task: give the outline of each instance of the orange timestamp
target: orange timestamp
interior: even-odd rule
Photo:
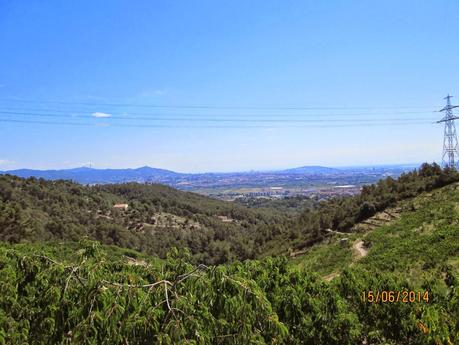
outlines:
[[[361,296],[360,295],[362,301],[368,303],[395,303],[399,302],[404,303],[411,303],[419,302],[429,303],[429,290],[421,291],[406,290],[398,291],[383,290],[381,291],[377,290],[375,291],[371,290],[369,291],[362,291]]]

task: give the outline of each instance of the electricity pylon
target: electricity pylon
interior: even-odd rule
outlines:
[[[445,167],[454,168],[458,167],[459,158],[458,143],[455,124],[453,120],[459,119],[459,118],[453,115],[452,109],[458,107],[451,105],[450,99],[453,97],[449,95],[444,98],[446,101],[446,106],[439,111],[445,112],[445,116],[440,120],[436,123],[445,123],[444,132],[444,141],[443,146],[442,165]]]

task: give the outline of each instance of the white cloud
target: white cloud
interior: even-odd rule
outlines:
[[[107,113],[99,112],[96,112],[92,113],[92,116],[96,118],[109,118],[113,115]]]
[[[4,84],[0,84],[0,88],[2,88],[6,86]]]

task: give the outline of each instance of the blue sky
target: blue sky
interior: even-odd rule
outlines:
[[[443,127],[432,122],[442,115],[433,111],[440,108],[447,93],[456,94],[459,103],[458,35],[459,31],[459,2],[455,1],[242,1],[190,1],[0,1],[0,170],[18,168],[67,168],[92,163],[94,167],[136,167],[146,165],[186,172],[272,169],[309,165],[331,166],[439,161],[441,157]]]

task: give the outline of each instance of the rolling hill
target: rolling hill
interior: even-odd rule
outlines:
[[[279,255],[302,251],[326,238],[329,229],[340,232],[353,232],[357,224],[400,202],[459,180],[457,172],[450,170],[443,170],[435,165],[424,164],[419,171],[403,174],[397,181],[389,177],[373,185],[364,187],[359,196],[336,198],[305,209],[300,214],[283,212],[279,205],[257,208],[248,208],[240,204],[215,200],[193,193],[180,191],[163,185],[130,183],[86,186],[63,180],[50,181],[33,178],[26,179],[8,175],[0,175],[0,240],[12,243],[46,241],[77,241],[86,236],[106,244],[129,248],[162,257],[173,247],[188,248],[196,262],[215,264],[231,261],[236,259],[243,260],[272,255]]]
[[[26,343],[171,344],[189,343],[212,344],[321,344],[342,345],[369,344],[418,345],[457,344],[459,338],[459,182],[422,192],[416,196],[397,201],[396,205],[354,224],[354,231],[349,233],[333,230],[320,242],[293,259],[280,256],[214,266],[191,265],[188,251],[171,251],[164,261],[133,251],[86,240],[75,243],[0,244],[0,277],[2,281],[0,300],[0,342],[7,344]]]
[[[236,258],[254,258],[257,252],[254,238],[258,228],[273,223],[281,223],[286,218],[280,212],[273,210],[252,210],[236,204],[216,200],[192,193],[179,191],[163,185],[134,183],[86,186],[63,180],[51,181],[32,178],[25,179],[9,175],[1,175],[0,180],[0,240],[15,243],[59,240],[77,241],[86,236],[106,244],[113,244],[164,257],[172,247],[189,247],[196,260],[211,263],[220,263]],[[115,204],[127,204],[127,210],[113,208]]]
[[[354,226],[355,231],[351,233],[333,232],[320,244],[311,248],[293,259],[293,263],[304,270],[317,272],[330,279],[337,276],[348,267],[358,267],[369,271],[374,270],[396,272],[404,275],[414,283],[420,283],[427,276],[441,280],[445,269],[449,267],[459,274],[459,183],[455,183],[429,192],[423,193],[416,197],[400,201],[396,206],[379,213]]]

